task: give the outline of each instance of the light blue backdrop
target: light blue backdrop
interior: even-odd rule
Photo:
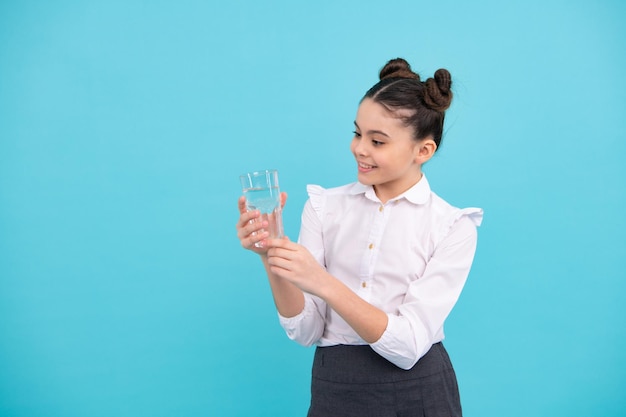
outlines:
[[[255,256],[242,250],[235,235],[240,172],[274,166],[281,171],[282,188],[290,194],[284,217],[288,234],[296,239],[307,182],[331,187],[355,180],[355,166],[348,148],[358,99],[377,79],[377,71],[389,58],[404,56],[426,77],[442,66],[452,72],[456,99],[450,111],[443,147],[425,169],[436,192],[457,206],[483,206],[485,213],[475,264],[462,298],[448,321],[446,343],[457,370],[467,417],[626,416],[626,307],[626,223],[622,212],[626,198],[626,25],[626,8],[621,1],[320,1],[180,1],[5,1],[0,2],[0,415],[4,417],[205,416],[298,416],[307,411],[311,351],[287,340],[278,324],[268,287]]]

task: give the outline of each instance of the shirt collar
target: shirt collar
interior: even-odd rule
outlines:
[[[402,194],[390,201],[399,200],[403,198],[414,204],[423,204],[427,202],[430,197],[431,189],[424,173],[421,179],[413,186]],[[356,181],[348,192],[352,195],[365,194],[365,197],[373,201],[379,202],[380,201],[375,194],[374,188],[370,185],[365,185]]]

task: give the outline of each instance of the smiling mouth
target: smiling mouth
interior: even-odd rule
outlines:
[[[370,169],[375,168],[375,166],[369,165],[359,162],[358,164],[359,168],[366,169]]]

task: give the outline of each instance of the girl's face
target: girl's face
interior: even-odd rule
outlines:
[[[351,144],[351,150],[356,159],[358,166],[358,181],[366,185],[372,185],[379,199],[384,203],[406,191],[421,179],[421,165],[431,157],[436,149],[435,142],[428,138],[418,142],[413,139],[413,129],[404,125],[400,119],[380,104],[367,97],[359,106],[355,122],[355,135]]]

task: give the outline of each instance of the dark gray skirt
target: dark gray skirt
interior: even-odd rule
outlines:
[[[344,345],[316,348],[312,371],[311,404],[307,417],[462,417],[460,401],[456,377],[447,352],[441,343],[437,343],[409,370],[404,370],[394,365],[376,353],[368,346],[350,346]]]

